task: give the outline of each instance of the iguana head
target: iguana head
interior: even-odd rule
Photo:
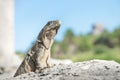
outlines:
[[[38,40],[42,41],[43,45],[47,48],[51,47],[50,46],[51,41],[55,36],[56,35],[59,28],[61,24],[62,23],[58,20],[54,20],[56,21],[49,21],[44,27],[40,33],[38,37]]]
[[[59,20],[55,20],[57,21],[49,21],[45,26],[43,29],[45,34],[47,35],[45,36],[49,39],[53,39],[55,35],[56,35],[61,23]]]

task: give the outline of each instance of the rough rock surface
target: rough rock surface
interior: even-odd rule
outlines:
[[[59,60],[61,59],[55,59],[51,58],[51,61],[52,65],[56,65],[63,64],[69,64],[73,63],[73,61],[69,59]]]
[[[32,73],[23,74],[14,78],[12,77],[4,79],[6,78],[2,79],[5,80],[120,80],[120,64],[116,63],[118,62],[113,61],[97,60],[92,60],[90,61],[80,62],[68,64],[61,64],[57,66],[55,66],[49,69],[46,69],[40,73],[36,73],[30,72]]]

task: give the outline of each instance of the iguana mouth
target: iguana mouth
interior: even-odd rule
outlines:
[[[56,34],[59,28],[60,28],[61,22],[60,20],[56,20],[56,27],[53,29],[56,29]]]
[[[60,27],[61,21],[60,20],[56,20],[56,21],[59,25]]]

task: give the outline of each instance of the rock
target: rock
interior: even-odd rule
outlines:
[[[105,31],[104,26],[102,23],[97,23],[93,25],[93,28],[92,35],[100,35]]]
[[[54,59],[52,57],[51,62],[53,65],[65,64],[68,64],[73,63],[72,60],[66,59],[62,60],[56,59]]]
[[[25,74],[20,75],[14,78],[12,77],[5,79],[4,77],[4,80],[120,80],[120,64],[116,63],[118,62],[113,61],[97,60],[92,60],[90,61],[80,62],[68,64],[63,64],[56,66],[53,67],[48,69],[48,68],[44,70],[40,73],[36,73],[32,72]]]

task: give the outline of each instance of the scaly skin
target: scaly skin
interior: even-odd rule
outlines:
[[[57,20],[55,21],[49,21],[44,27],[39,34],[37,39],[35,43],[31,49],[29,51],[22,63],[17,70],[14,76],[15,77],[21,74],[27,73],[30,72],[40,72],[40,70],[45,68],[47,67],[51,67],[50,58],[50,50],[54,40],[55,35],[56,35],[61,23],[59,23],[61,22]]]

